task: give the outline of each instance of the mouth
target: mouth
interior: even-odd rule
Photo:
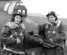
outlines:
[[[16,21],[16,23],[20,23],[20,21]]]

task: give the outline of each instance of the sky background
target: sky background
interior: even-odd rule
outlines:
[[[67,0],[20,0],[23,1],[23,2],[27,8],[28,9],[28,13],[37,13],[45,15],[50,11],[55,11],[58,16],[63,18],[67,18]]]

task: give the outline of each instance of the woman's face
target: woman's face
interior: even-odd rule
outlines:
[[[55,22],[55,18],[56,19],[53,15],[51,15],[47,18],[49,18],[49,22]]]
[[[20,17],[22,16],[16,15],[15,18],[15,23],[19,24],[22,18]]]

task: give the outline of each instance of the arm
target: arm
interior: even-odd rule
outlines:
[[[61,42],[65,43],[66,36],[65,31],[65,29],[62,23],[60,23],[59,27],[58,25],[58,29],[57,38],[56,36],[53,40],[53,42],[61,43]]]
[[[10,37],[11,33],[9,26],[4,26],[4,28],[3,28],[1,33],[1,37],[0,40],[1,38],[1,43],[4,44],[11,44],[16,42],[16,40],[15,39],[11,39]]]
[[[60,25],[59,31],[59,35],[61,38],[62,39],[65,41],[66,37],[65,29],[62,23]]]

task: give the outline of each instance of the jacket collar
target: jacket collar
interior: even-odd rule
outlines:
[[[55,20],[56,27],[60,26],[60,25],[62,21],[61,20],[57,20],[56,22]],[[48,24],[53,25],[52,23],[48,22]]]

